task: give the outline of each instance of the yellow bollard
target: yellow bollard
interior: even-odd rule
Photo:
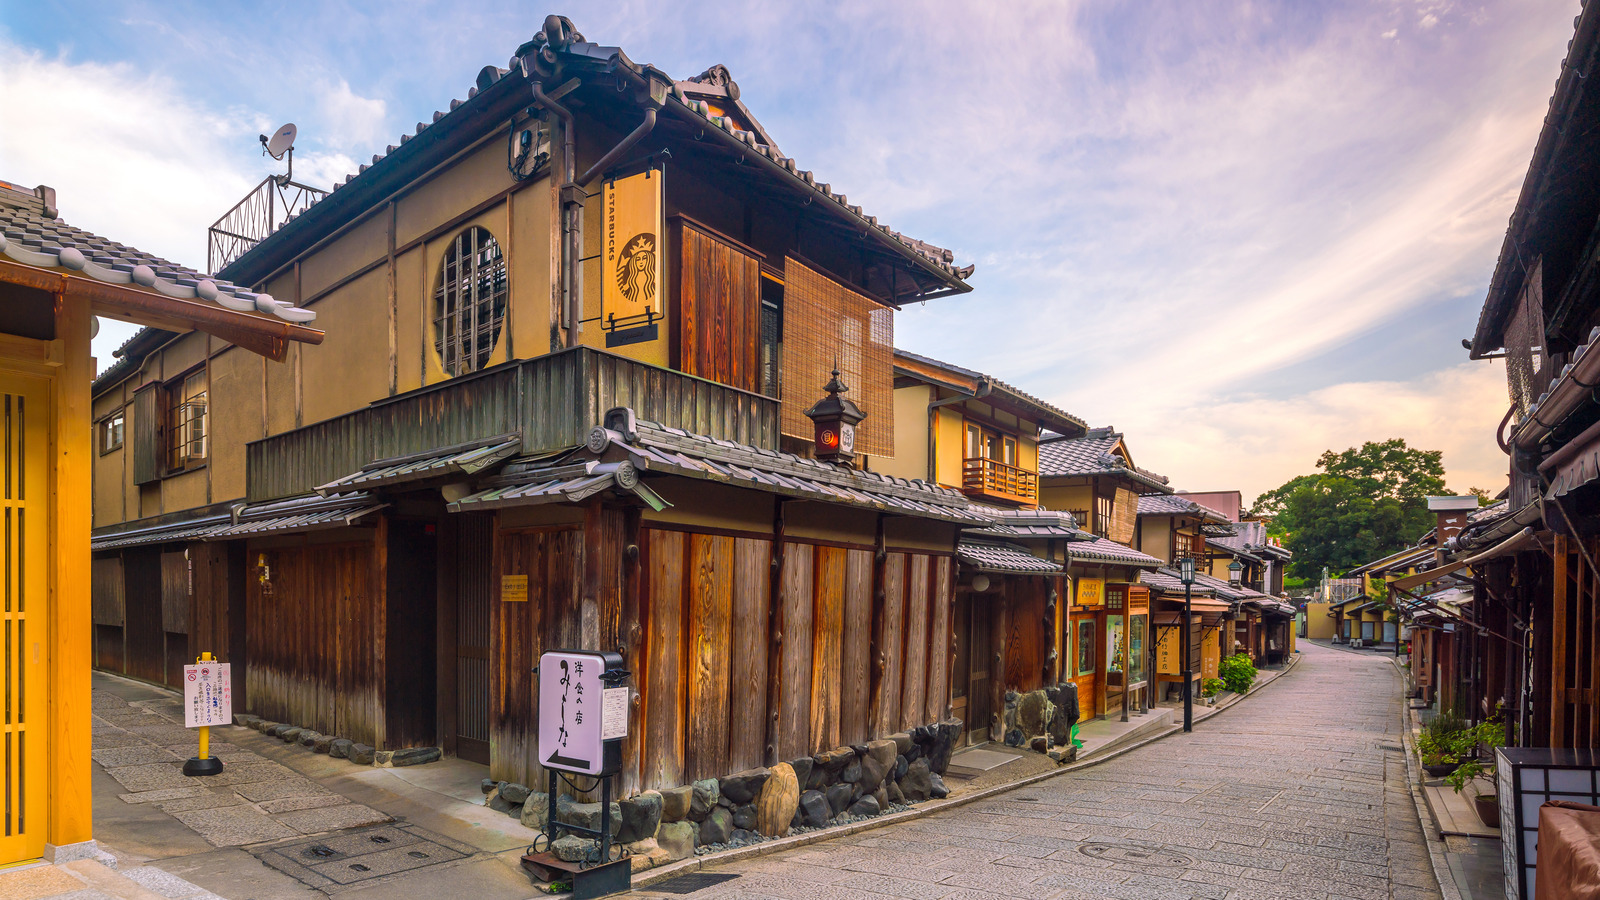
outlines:
[[[183,767],[183,774],[191,776],[202,776],[220,774],[223,769],[222,761],[209,758],[209,726],[198,726],[198,756],[186,761]],[[197,660],[197,665],[215,661],[213,654],[205,651]]]

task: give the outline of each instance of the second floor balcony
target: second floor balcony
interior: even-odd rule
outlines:
[[[1037,502],[1037,473],[990,458],[977,457],[964,459],[962,489],[967,495],[987,500],[1023,504],[1033,504]]]

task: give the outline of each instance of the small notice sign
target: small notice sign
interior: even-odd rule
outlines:
[[[602,740],[621,739],[627,737],[628,729],[630,689],[626,687],[618,687],[604,689]]]
[[[528,598],[528,575],[503,575],[501,581],[501,599],[505,602],[526,602]]]
[[[231,725],[233,720],[230,664],[213,662],[184,666],[184,702],[186,727],[218,726]]]
[[[603,658],[597,654],[574,652],[545,652],[540,658],[538,673],[539,687],[539,759],[545,767],[586,775],[599,775],[604,767],[604,735],[606,692],[601,675],[606,670]]]

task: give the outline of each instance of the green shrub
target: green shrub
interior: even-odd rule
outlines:
[[[1202,681],[1201,691],[1202,697],[1210,698],[1217,695],[1224,687],[1223,682],[1217,678],[1209,678]]]
[[[1456,756],[1461,760],[1458,767],[1445,779],[1445,783],[1453,788],[1458,793],[1462,792],[1466,785],[1481,776],[1493,781],[1496,775],[1495,748],[1506,745],[1506,729],[1500,722],[1485,722],[1472,729],[1465,731],[1455,739]],[[1481,747],[1488,758],[1485,762],[1477,751]]]
[[[1257,670],[1249,656],[1241,653],[1220,661],[1218,676],[1227,690],[1241,694],[1247,691],[1255,679]]]

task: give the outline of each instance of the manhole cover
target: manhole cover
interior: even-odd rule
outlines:
[[[422,829],[401,825],[386,825],[280,844],[256,851],[262,862],[317,890],[328,893],[369,885],[379,881],[429,867],[453,863],[472,857],[476,851],[468,846]]]
[[[1091,843],[1080,846],[1080,852],[1094,858],[1140,866],[1188,868],[1194,865],[1193,859],[1183,854],[1160,847],[1112,844],[1108,843]]]
[[[673,878],[649,887],[651,892],[681,895],[686,895],[736,879],[740,875],[734,874],[691,873]]]

